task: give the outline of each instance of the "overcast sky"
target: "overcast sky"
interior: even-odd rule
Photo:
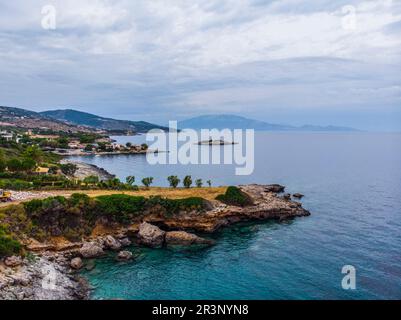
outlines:
[[[59,108],[73,108],[109,117],[165,123],[169,120],[186,118],[202,114],[231,113],[276,123],[299,124],[345,125],[370,130],[401,130],[401,1],[397,0],[284,0],[280,1],[244,0],[148,0],[138,1],[74,0],[52,1],[0,0],[0,105],[20,107],[38,111]],[[56,10],[56,30],[43,28],[42,24],[50,21],[41,8],[50,3]]]

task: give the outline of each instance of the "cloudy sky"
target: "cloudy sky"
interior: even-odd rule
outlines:
[[[34,110],[73,108],[115,118],[152,121],[159,123],[205,114],[220,113],[234,113],[275,123],[300,124],[345,125],[371,130],[401,130],[401,0],[395,0],[217,0],[123,0],[119,1],[95,0],[48,0],[44,1],[0,0],[0,105],[28,108]],[[45,5],[52,5],[56,14],[56,29],[48,28],[52,13]]]

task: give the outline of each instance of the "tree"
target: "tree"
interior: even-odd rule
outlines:
[[[176,188],[180,182],[180,179],[176,176],[172,176],[174,175],[170,176],[166,179],[168,180],[171,187]]]
[[[23,156],[26,158],[30,158],[37,162],[39,162],[41,161],[43,157],[43,153],[41,149],[36,145],[31,145],[33,146],[28,146],[23,153]]]
[[[88,176],[83,179],[83,181],[86,185],[90,185],[97,184],[99,181],[99,177],[95,175],[90,175],[92,176]]]
[[[130,149],[132,147],[132,143],[131,142],[127,142],[126,145],[126,147]]]
[[[57,139],[57,143],[59,148],[67,149],[68,147],[68,142],[69,142],[67,138],[65,137],[61,137]]]
[[[192,184],[192,178],[189,174],[187,177],[186,175],[183,181],[184,187],[186,188],[190,188]]]
[[[114,179],[109,179],[107,182],[108,187],[114,189],[118,188],[121,184],[121,181],[117,178],[112,178]]]
[[[145,177],[147,178],[143,178],[142,181],[143,185],[147,187],[148,189],[149,187],[153,182],[153,177]]]
[[[16,158],[13,158],[7,161],[7,166],[8,170],[14,172],[18,172],[23,171],[23,169],[22,164],[20,160]]]
[[[126,179],[126,183],[130,185],[131,186],[134,184],[135,180],[135,176],[127,176]]]
[[[0,172],[4,172],[7,166],[6,163],[3,152],[4,151],[0,150]]]
[[[94,147],[93,145],[89,144],[87,144],[84,149],[86,151],[92,151]]]
[[[207,183],[210,188],[212,184],[211,180],[207,180]]]
[[[33,171],[36,167],[36,163],[33,159],[29,158],[23,158],[21,161],[21,170],[24,171],[28,172]]]
[[[62,164],[61,163],[60,168],[62,172],[62,173],[68,176],[73,176],[77,170],[78,169],[76,165],[71,163],[65,163],[67,164]]]
[[[198,188],[201,188],[203,184],[203,183],[202,179],[197,179],[196,178],[195,183]]]
[[[141,144],[142,151],[143,150],[147,150],[148,149],[148,145],[145,143]]]

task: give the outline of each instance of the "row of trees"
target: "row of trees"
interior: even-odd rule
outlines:
[[[177,188],[181,181],[177,176],[172,175],[167,178],[167,179],[171,188]],[[192,178],[190,175],[186,175],[188,176],[185,176],[182,182],[183,182],[183,186],[186,188],[190,188],[192,186],[193,182]],[[145,187],[149,187],[153,182],[154,178],[152,177],[147,177],[142,179],[142,183]],[[135,177],[133,176],[128,176],[126,179],[126,183],[130,185],[131,186],[133,186],[135,182]],[[201,179],[196,179],[195,182],[196,187],[201,188],[203,185],[203,180]],[[210,188],[212,184],[211,180],[207,180],[206,183]]]

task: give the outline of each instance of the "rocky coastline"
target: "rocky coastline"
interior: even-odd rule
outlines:
[[[221,228],[237,222],[256,220],[267,220],[271,219],[282,220],[311,215],[310,212],[304,209],[301,203],[289,199],[287,194],[279,195],[284,191],[284,187],[277,185],[245,185],[237,187],[252,201],[249,205],[242,206],[230,205],[217,200],[208,201],[207,209],[201,212],[197,210],[179,212],[175,215],[169,215],[157,208],[126,225],[104,225],[100,220],[90,236],[78,242],[71,242],[64,239],[56,239],[46,242],[39,242],[33,239],[29,239],[24,243],[29,256],[23,259],[18,257],[9,257],[0,262],[0,299],[12,299],[16,300],[25,299],[55,300],[60,299],[67,300],[86,299],[90,298],[90,287],[86,281],[79,276],[78,270],[93,267],[93,259],[100,258],[108,252],[114,254],[117,261],[135,261],[135,257],[129,246],[134,243],[140,246],[146,246],[154,248],[173,246],[190,246],[194,245],[207,246],[213,245],[214,241],[197,235],[196,233],[211,233]]]
[[[77,169],[74,175],[74,177],[81,180],[89,176],[98,176],[100,181],[101,180],[107,180],[115,178],[115,175],[114,175],[110,173],[106,170],[95,165],[68,159],[64,159],[60,161],[60,163],[65,164],[69,163],[73,164],[77,166]]]

